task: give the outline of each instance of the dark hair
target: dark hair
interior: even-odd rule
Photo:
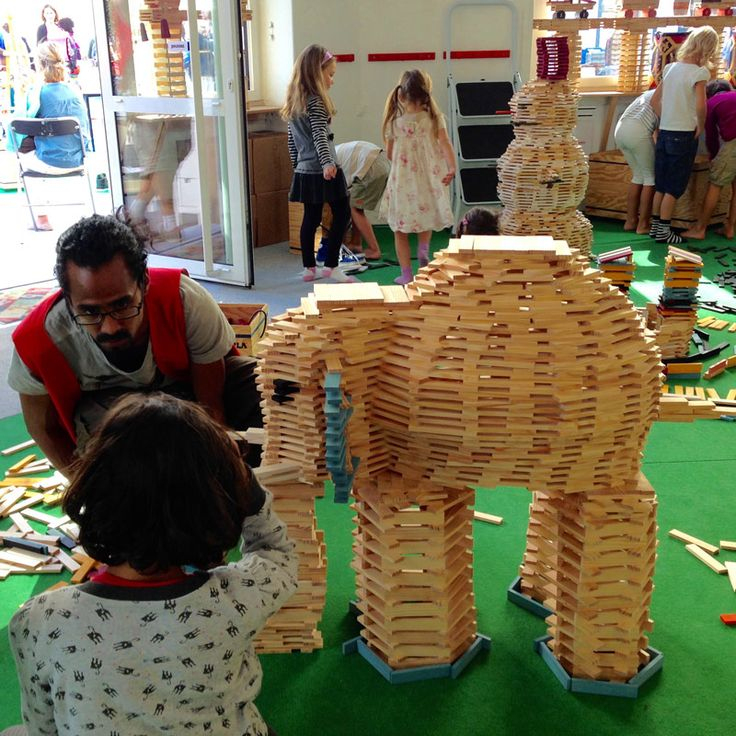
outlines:
[[[80,220],[61,234],[56,247],[56,262],[54,271],[63,292],[68,295],[69,286],[66,266],[69,261],[82,268],[95,269],[110,262],[118,253],[122,256],[131,275],[137,283],[142,283],[146,272],[147,254],[143,237],[133,228],[121,220],[122,212],[117,216],[108,216],[94,215]]]
[[[464,234],[473,235],[498,235],[499,233],[497,216],[489,210],[484,208],[476,207],[468,211],[458,225],[457,232],[458,237]]]
[[[706,84],[706,96],[708,99],[720,93],[733,91],[733,88],[727,80],[721,79],[717,79],[711,81]]]
[[[139,572],[146,573],[164,570],[171,566],[192,565],[203,569],[222,562],[225,553],[238,542],[244,518],[252,507],[251,473],[225,429],[196,404],[161,393],[130,393],[121,398],[110,410],[73,469],[73,478],[63,498],[63,510],[80,526],[79,542],[90,555],[99,561],[114,565],[126,562]]]
[[[75,25],[73,20],[69,17],[65,17],[58,20],[58,25],[65,31],[72,36],[74,32],[74,27]]]

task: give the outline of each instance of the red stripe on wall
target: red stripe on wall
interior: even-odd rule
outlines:
[[[450,59],[473,59],[496,58],[510,58],[510,50],[506,49],[478,50],[457,51],[453,50],[450,53]],[[443,59],[446,59],[447,54],[443,51]]]
[[[351,62],[355,61],[355,54],[334,54],[334,58],[340,63]]]
[[[399,52],[395,53],[368,53],[368,62],[408,61],[419,60],[434,60],[437,55],[433,52]]]

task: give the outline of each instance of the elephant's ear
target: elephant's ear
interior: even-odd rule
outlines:
[[[352,485],[353,480],[360,458],[352,457],[348,460],[347,452],[348,446],[346,430],[349,419],[353,412],[352,403],[350,397],[344,393],[341,387],[341,381],[342,377],[340,372],[328,370],[324,381],[325,395],[325,403],[324,410],[326,421],[325,437],[326,467],[332,478],[335,490],[334,499],[336,503],[347,503]]]

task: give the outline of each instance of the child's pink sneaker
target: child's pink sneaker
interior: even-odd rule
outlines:
[[[317,278],[316,267],[305,267],[302,273],[302,280],[305,282],[309,282],[313,281]]]

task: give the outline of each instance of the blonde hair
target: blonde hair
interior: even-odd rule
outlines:
[[[64,81],[67,68],[66,54],[57,43],[43,42],[37,48],[36,56],[38,61],[46,83],[51,83]]]
[[[688,59],[700,66],[706,67],[710,70],[718,66],[718,53],[719,37],[717,32],[710,26],[702,26],[691,31],[684,43],[679,48],[677,54],[678,61]]]
[[[393,124],[398,117],[404,114],[405,110],[404,105],[408,102],[413,104],[428,112],[432,120],[434,137],[438,136],[441,113],[431,94],[432,84],[430,76],[422,70],[414,69],[403,73],[398,84],[388,96],[385,106],[382,125],[382,135],[384,140],[393,137]]]
[[[292,120],[307,112],[307,97],[318,94],[329,116],[334,115],[336,110],[324,84],[323,71],[331,64],[337,64],[333,54],[324,47],[317,44],[313,44],[304,49],[296,59],[287,89],[285,102],[280,112],[283,120]]]

